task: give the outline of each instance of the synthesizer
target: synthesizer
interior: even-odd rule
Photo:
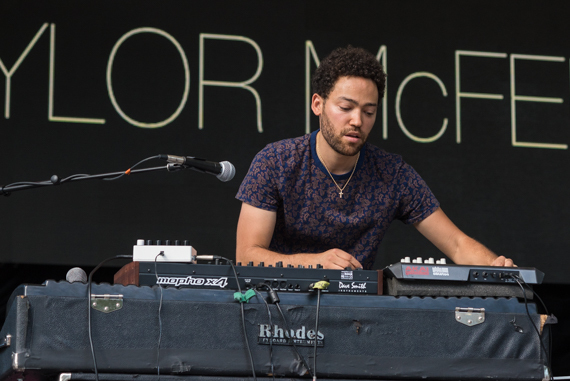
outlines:
[[[156,241],[139,239],[133,247],[133,262],[125,266],[115,274],[114,280],[115,284],[143,286],[155,286],[183,288],[196,288],[218,290],[232,290],[270,287],[277,291],[292,293],[314,292],[318,289],[325,293],[381,295],[383,290],[382,270],[337,270],[323,269],[322,265],[304,267],[288,265],[284,266],[282,262],[266,265],[262,262],[256,266],[251,262],[243,266],[239,262],[234,268],[218,257],[214,263],[202,264],[197,261],[214,260],[214,256],[197,255],[197,250],[186,241],[174,240]]]
[[[424,260],[420,258],[410,261],[408,257],[399,263],[395,263],[383,269],[383,275],[385,286],[384,290],[387,295],[398,296],[426,296],[437,297],[441,296],[472,297],[512,297],[533,299],[532,285],[543,283],[544,274],[540,271],[533,268],[478,266],[447,264],[445,260],[433,261],[432,259]],[[523,282],[528,287],[522,287]]]
[[[425,280],[488,283],[517,284],[515,278],[527,284],[541,284],[545,274],[534,268],[512,267],[475,266],[467,265],[458,265],[442,263],[434,263],[430,260],[425,260],[421,263],[419,257],[414,263],[407,260],[389,266],[384,269],[384,276],[388,278],[392,278],[408,280]]]
[[[132,284],[139,286],[159,286],[185,288],[224,289],[237,290],[238,281],[241,289],[247,289],[261,285],[266,285],[278,291],[291,293],[304,292],[316,292],[315,283],[325,281],[325,288],[321,288],[322,293],[336,293],[377,295],[382,294],[382,272],[377,270],[336,270],[324,269],[320,266],[316,268],[305,268],[286,266],[282,264],[253,266],[253,262],[243,266],[239,263],[235,266],[235,275],[231,266],[226,264],[207,264],[164,262],[132,262],[121,269],[115,276],[115,282],[123,285]]]

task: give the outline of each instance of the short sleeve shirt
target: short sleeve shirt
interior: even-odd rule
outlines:
[[[257,154],[235,197],[252,206],[277,213],[276,225],[269,249],[284,254],[307,253],[318,253],[334,248],[339,248],[351,254],[367,269],[372,268],[378,248],[391,222],[399,219],[408,225],[424,220],[439,207],[439,203],[425,182],[410,165],[404,162],[401,156],[389,153],[367,142],[362,149],[352,177],[344,189],[341,198],[337,187],[316,154],[316,131],[310,134],[269,144]],[[332,175],[341,188],[351,176],[350,172],[343,175]]]

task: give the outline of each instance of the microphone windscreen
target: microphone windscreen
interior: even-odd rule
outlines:
[[[235,175],[235,168],[233,164],[227,161],[222,161],[224,162],[220,162],[222,169],[220,174],[216,176],[220,181],[226,182],[232,179]]]
[[[78,267],[74,267],[67,272],[66,276],[66,280],[71,283],[77,282],[86,283],[88,278],[86,272],[82,269]]]

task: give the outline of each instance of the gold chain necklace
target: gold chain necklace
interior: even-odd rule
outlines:
[[[349,178],[346,182],[342,188],[340,187],[329,170],[326,164],[319,154],[318,145],[318,141],[316,141],[316,152],[319,159],[325,168],[327,172],[336,186],[339,190],[339,197],[342,198],[343,192],[343,191],[346,187],[350,181],[355,171],[358,161],[360,153],[361,152],[358,152],[355,164]]]

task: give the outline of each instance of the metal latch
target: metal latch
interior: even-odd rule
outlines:
[[[11,334],[7,334],[4,338],[0,339],[0,348],[9,347],[11,344],[11,338],[12,338]]]
[[[118,295],[102,294],[101,295],[91,294],[91,307],[96,310],[101,312],[108,313],[113,312],[122,308],[123,306],[123,295],[121,294]]]
[[[480,324],[485,321],[485,308],[460,307],[456,307],[455,312],[455,317],[456,321],[460,323],[468,326],[472,326]]]

